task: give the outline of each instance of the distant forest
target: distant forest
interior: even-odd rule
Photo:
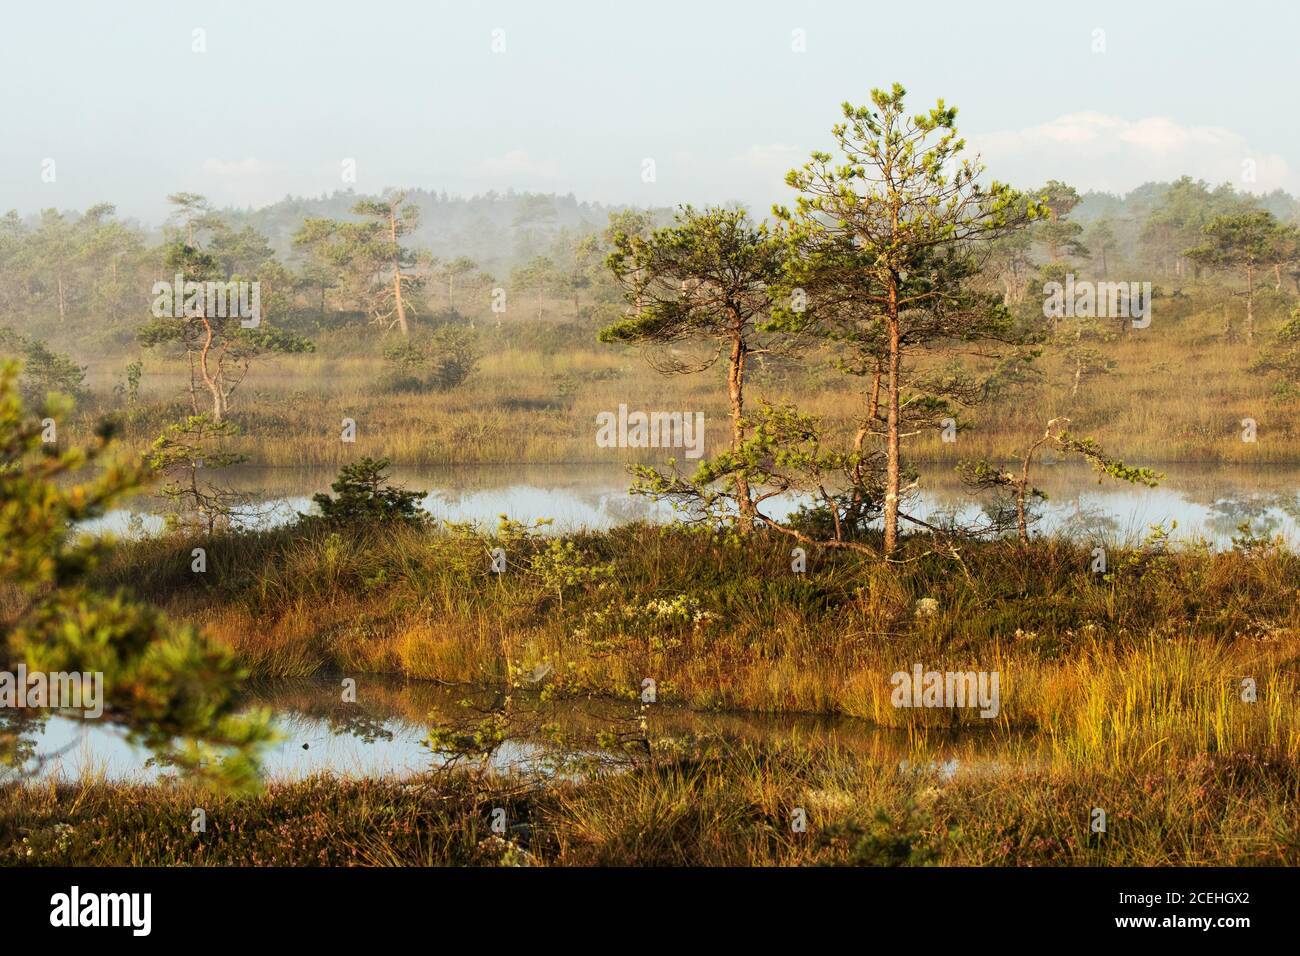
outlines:
[[[426,250],[441,259],[468,256],[490,273],[501,275],[535,257],[548,254],[557,242],[602,231],[608,224],[610,215],[631,207],[578,200],[572,193],[566,195],[507,191],[466,197],[450,196],[443,190],[405,189],[406,202],[420,209],[419,225],[409,234],[409,244]],[[1229,183],[1215,187],[1186,177],[1175,182],[1147,183],[1123,195],[1091,191],[1079,194],[1079,204],[1069,212],[1070,220],[1086,228],[1105,220],[1113,231],[1113,253],[1122,261],[1160,260],[1198,242],[1198,229],[1212,215],[1211,206],[1246,205],[1268,211],[1281,223],[1300,223],[1300,200],[1281,189],[1262,195],[1238,192]],[[259,209],[215,208],[216,216],[237,230],[248,226],[264,237],[279,259],[293,260],[292,238],[306,218],[359,219],[351,210],[359,199],[372,198],[349,189],[318,197],[289,197]],[[139,233],[150,244],[166,239],[167,227],[126,218],[121,225]],[[10,211],[7,223],[19,222],[28,229],[39,229],[42,213],[20,216]],[[674,214],[671,206],[647,209],[656,224],[667,224]],[[82,211],[60,210],[63,220],[80,220]],[[758,219],[768,218],[768,210],[749,210]],[[1138,255],[1146,247],[1148,256]]]
[[[80,211],[48,209],[24,217],[10,210],[0,220],[0,353],[26,354],[30,375],[43,341],[81,361],[134,350],[149,312],[154,283],[173,274],[178,249],[204,259],[186,266],[217,278],[261,281],[262,308],[272,326],[311,335],[364,316],[407,333],[407,311],[417,323],[449,309],[470,319],[488,316],[494,290],[525,306],[514,316],[580,321],[588,330],[616,318],[626,304],[605,263],[616,233],[644,235],[673,221],[674,208],[641,209],[580,201],[575,196],[505,191],[460,199],[432,190],[386,191],[376,198],[348,190],[317,198],[289,198],[260,209],[217,208],[197,193],[169,195],[173,213],[162,223],[142,224],[105,203]],[[1248,287],[1246,335],[1253,340],[1256,285],[1300,295],[1300,201],[1281,190],[1259,196],[1185,177],[1170,183],[1148,183],[1122,196],[1077,190],[1055,180],[1027,191],[1045,202],[1050,217],[993,244],[984,275],[1012,307],[1027,309],[1046,281],[1066,276],[1149,281],[1167,293],[1204,280]],[[770,221],[771,210],[752,210],[757,218]]]

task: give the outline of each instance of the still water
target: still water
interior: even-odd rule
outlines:
[[[431,726],[473,723],[484,709],[501,703],[499,692],[375,675],[357,678],[355,702],[344,702],[339,678],[316,678],[257,682],[249,689],[247,705],[270,709],[279,740],[265,753],[264,772],[269,779],[290,780],[322,772],[358,777],[403,777],[442,765],[447,758],[426,746]],[[938,733],[924,741],[924,758],[918,758],[918,741],[901,730],[883,728],[849,717],[712,713],[657,707],[649,713],[648,736],[701,738],[728,743],[751,742],[770,746],[819,744],[832,745],[865,760],[898,767],[903,772],[935,772],[941,777],[997,769],[1010,749],[1023,754],[1022,735],[976,731],[954,734]],[[542,703],[536,696],[522,695],[511,701],[514,733],[484,763],[489,769],[548,775],[573,773],[574,754],[598,761],[608,746],[600,735],[637,730],[637,704],[585,699]],[[112,780],[152,781],[169,772],[150,764],[148,750],[131,745],[117,729],[54,715],[29,728],[27,737],[42,760],[27,767],[30,777],[76,779],[84,774],[101,774]],[[559,743],[550,728],[559,728]]]
[[[1256,535],[1280,535],[1294,549],[1300,541],[1300,468],[1203,467],[1172,464],[1157,489],[1102,482],[1085,466],[1042,467],[1037,484],[1049,496],[1039,509],[1038,533],[1060,533],[1107,544],[1139,541],[1153,525],[1176,526],[1173,537],[1184,542],[1201,539],[1218,548],[1228,548],[1243,523]],[[270,750],[265,765],[272,778],[293,778],[321,771],[370,776],[412,774],[432,767],[442,759],[425,745],[431,725],[465,712],[457,704],[466,689],[368,676],[358,683],[358,704],[343,704],[337,679],[258,684],[248,703],[271,708],[281,740]],[[397,469],[393,478],[407,488],[427,492],[422,505],[436,518],[493,527],[501,513],[522,522],[553,518],[552,530],[605,529],[634,520],[673,521],[672,508],[626,494],[629,480],[622,468],[585,465]],[[703,714],[658,710],[654,733],[702,735],[765,742],[825,740],[904,767],[915,754],[907,737],[846,718]],[[95,770],[116,778],[158,775],[145,751],[132,747],[115,730],[54,716],[34,730],[35,753],[53,756],[38,773],[73,776]],[[219,483],[248,493],[257,511],[243,519],[248,526],[282,524],[311,509],[311,495],[328,489],[334,473],[324,470],[239,468],[218,475]],[[950,512],[966,523],[980,516],[982,502],[958,482],[948,468],[929,468],[909,509],[923,519]],[[966,735],[931,748],[937,767],[997,767],[1007,742],[988,734]],[[546,772],[556,754],[540,734],[524,732],[506,742],[487,762],[496,769]],[[126,535],[149,534],[163,527],[158,500],[144,497],[88,526],[88,530]],[[547,719],[587,732],[625,724],[630,715],[607,703],[569,702]],[[771,500],[769,513],[779,517],[798,508],[797,500]]]
[[[1181,542],[1201,538],[1217,548],[1229,547],[1241,524],[1248,522],[1254,535],[1281,536],[1294,548],[1300,540],[1300,468],[1205,466],[1174,464],[1160,467],[1167,475],[1156,489],[1102,480],[1084,465],[1041,466],[1036,483],[1049,497],[1038,506],[1037,534],[1062,534],[1112,544],[1140,541],[1152,525],[1177,526],[1172,535]],[[670,506],[626,494],[630,479],[620,467],[592,465],[526,465],[397,469],[392,479],[409,489],[427,492],[422,506],[438,519],[495,527],[499,514],[528,523],[540,518],[553,519],[552,530],[605,529],[634,520],[669,522],[677,517]],[[311,495],[328,491],[335,474],[329,470],[238,468],[215,474],[213,481],[248,494],[254,504],[241,523],[250,526],[269,526],[294,520],[297,513],[312,511]],[[925,520],[954,513],[963,524],[977,520],[989,497],[976,495],[960,483],[947,465],[924,468],[921,484],[908,510]],[[87,526],[88,530],[147,535],[163,526],[157,499],[141,498]],[[799,507],[797,498],[770,499],[766,508],[773,517],[784,517]]]

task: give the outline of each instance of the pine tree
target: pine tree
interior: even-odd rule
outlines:
[[[616,231],[608,266],[622,286],[632,314],[600,331],[600,341],[643,343],[661,347],[650,359],[661,372],[674,373],[701,371],[720,359],[725,362],[733,456],[739,453],[746,440],[745,391],[749,356],[763,350],[759,326],[771,312],[770,290],[780,280],[785,254],[785,244],[762,225],[755,225],[743,210],[713,208],[700,211],[686,205],[671,225],[646,236]],[[752,531],[756,515],[749,471],[738,457],[725,468],[710,473],[710,480],[721,480],[726,494],[735,502],[739,530]],[[679,342],[693,342],[714,353],[698,364],[682,363],[664,347]],[[652,475],[645,476],[656,488],[665,488]]]
[[[795,211],[778,208],[800,257],[810,261],[808,294],[849,312],[847,320],[862,329],[863,358],[878,358],[884,408],[885,473],[884,492],[884,552],[889,558],[897,548],[903,473],[901,441],[913,403],[903,398],[913,386],[922,394],[915,408],[932,413],[938,400],[976,398],[980,385],[964,375],[933,377],[908,371],[908,356],[920,350],[949,348],[958,343],[1012,341],[1016,334],[1000,300],[974,292],[969,281],[980,271],[976,250],[1046,212],[1040,203],[1026,202],[1012,189],[994,181],[986,190],[975,181],[982,167],[959,158],[964,145],[955,128],[956,110],[941,102],[927,113],[909,117],[905,111],[905,89],[896,83],[891,90],[872,90],[870,108],[843,104],[844,121],[832,129],[843,161],[837,166],[829,153],[815,152],[810,162],[787,175],[787,183],[800,191]]]

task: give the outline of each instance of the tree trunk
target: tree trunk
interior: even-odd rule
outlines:
[[[405,336],[409,335],[408,327],[402,295],[400,271],[395,271],[394,280],[396,306],[398,319],[398,323],[401,333]],[[395,261],[395,269],[398,267]]]
[[[854,447],[855,452],[861,453],[867,436],[878,418],[880,388],[882,377],[882,373],[878,365],[873,374],[872,384],[869,394],[864,422],[859,428],[855,436]]]
[[[390,235],[393,246],[393,260],[395,301],[399,327],[403,336],[408,336],[408,327],[402,294],[401,279],[400,255],[397,243],[398,238],[397,229],[397,210],[394,205],[390,210]]]
[[[1248,264],[1246,268],[1247,284],[1247,304],[1246,327],[1246,340],[1248,345],[1253,345],[1254,323],[1254,311],[1253,307],[1254,287],[1254,267]]]
[[[1025,495],[1026,483],[1023,477],[1021,483],[1017,485],[1016,496],[1017,529],[1020,542],[1025,545],[1029,545],[1029,539],[1027,531],[1027,523],[1025,505]]]
[[[887,380],[887,451],[884,520],[884,555],[887,560],[893,555],[897,545],[900,487],[900,405],[901,347],[897,300],[898,293],[896,280],[891,278],[888,313],[889,349]]]
[[[743,337],[737,330],[733,334],[728,369],[728,386],[732,424],[732,451],[738,451],[744,441],[743,404],[744,369],[747,350]],[[737,476],[736,481],[739,515],[739,530],[743,533],[752,532],[755,510],[747,477],[743,474]]]
[[[208,355],[210,351],[214,335],[211,325],[205,319],[204,324],[207,330],[206,338],[199,354],[199,369],[205,386],[211,394],[213,403],[213,418],[215,422],[222,422],[224,407],[223,395],[217,379],[210,374],[208,366]]]
[[[882,373],[877,359],[877,367],[873,374],[873,378],[868,400],[866,415],[855,436],[854,443],[854,452],[860,457],[854,467],[853,475],[856,486],[853,493],[851,517],[856,525],[864,510],[865,502],[860,486],[863,478],[864,468],[861,456],[867,436],[871,434],[878,417],[880,390]],[[838,514],[836,518],[838,527]],[[837,539],[839,534],[837,526]]]
[[[197,401],[197,390],[195,382],[195,364],[193,350],[188,350],[187,354],[189,361],[190,368],[189,389],[189,395],[191,403],[191,410],[193,415],[197,416],[199,413]]]

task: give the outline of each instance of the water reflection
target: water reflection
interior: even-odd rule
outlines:
[[[1141,541],[1151,525],[1177,526],[1172,536],[1179,540],[1206,539],[1214,548],[1228,548],[1244,522],[1254,535],[1281,535],[1293,548],[1300,539],[1300,469],[1166,465],[1162,485],[1154,489],[1098,481],[1086,465],[1042,466],[1037,483],[1049,497],[1037,505],[1036,534],[1062,534],[1113,545]],[[438,519],[494,527],[500,514],[526,523],[542,517],[555,519],[551,530],[605,529],[635,520],[666,522],[676,518],[670,506],[626,494],[629,478],[619,466],[531,465],[396,469],[393,479],[408,487],[430,491],[422,505]],[[287,522],[312,509],[311,494],[328,489],[334,472],[320,469],[264,469],[243,467],[222,472],[220,481],[251,496],[258,514],[245,517],[245,526],[268,526]],[[946,465],[927,468],[911,511],[927,521],[949,515],[966,524],[979,520],[990,502],[972,494]],[[163,527],[157,502],[145,496],[87,526],[88,530],[140,535],[156,533]],[[770,500],[773,517],[784,517],[799,508],[798,498]]]
[[[375,676],[358,680],[356,704],[343,703],[340,680],[325,678],[255,683],[248,696],[248,705],[270,708],[280,740],[267,751],[265,769],[271,779],[294,779],[325,771],[348,776],[406,776],[444,765],[447,757],[432,752],[426,742],[433,723],[463,721],[468,713],[485,712],[500,692]],[[878,728],[858,719],[820,715],[782,715],[702,713],[657,706],[650,713],[647,731],[654,740],[699,739],[773,746],[832,745],[858,758],[912,773],[932,771],[945,780],[959,772],[981,772],[1000,766],[1010,749],[1022,755],[1027,736],[994,731],[966,731],[958,735],[933,732],[925,739],[901,730]],[[514,733],[491,751],[487,769],[539,775],[570,774],[594,761],[608,766],[617,755],[597,741],[610,741],[638,723],[638,705],[603,699],[583,699],[544,703],[535,695],[512,698],[520,719],[512,725]],[[25,725],[23,742],[29,761],[31,777],[74,779],[85,773],[99,773],[111,779],[152,780],[168,772],[149,763],[149,751],[129,744],[120,731],[55,715]]]

